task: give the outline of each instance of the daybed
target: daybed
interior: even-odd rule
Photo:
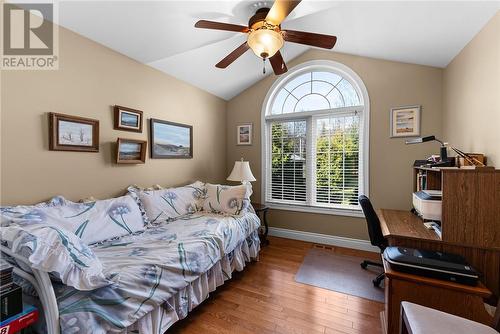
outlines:
[[[92,230],[92,219],[85,217],[102,204],[94,202],[79,204],[57,198],[51,202],[32,207],[2,207],[2,255],[7,255],[16,266],[16,282],[22,286],[25,301],[40,302],[43,308],[46,327],[39,326],[38,331],[46,333],[123,333],[162,333],[207,298],[209,293],[229,279],[234,270],[242,271],[246,262],[258,259],[260,245],[257,230],[261,223],[248,204],[249,191],[235,195],[235,187],[214,186],[198,183],[184,187],[166,190],[144,191],[133,188],[117,207],[116,198],[107,203],[106,219],[112,218],[111,225],[131,233],[87,244],[81,241],[99,239],[96,235],[106,233],[105,229]],[[144,219],[144,229],[135,228],[130,217],[135,213],[130,208],[135,200],[140,210],[134,218]],[[65,217],[64,225],[70,232],[54,223],[53,211]],[[78,216],[78,225],[68,227],[68,216],[73,221]],[[124,200],[128,200],[127,210],[122,210]],[[70,265],[61,267],[60,263],[69,261]],[[68,210],[74,210],[77,215],[67,214]]]

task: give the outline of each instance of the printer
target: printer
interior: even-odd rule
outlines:
[[[477,285],[479,279],[480,273],[478,272],[466,262],[464,258],[458,255],[426,250],[392,246],[385,249],[383,253],[384,258],[395,270],[412,274],[445,280],[473,286]]]
[[[422,218],[426,220],[441,221],[442,207],[442,190],[421,190],[413,193],[413,206],[417,214]]]

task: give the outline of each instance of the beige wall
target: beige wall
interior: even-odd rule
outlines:
[[[73,201],[91,195],[102,198],[119,194],[130,184],[150,185],[154,184],[177,185],[198,179],[221,182],[225,177],[226,159],[225,143],[226,120],[225,115],[226,101],[135,61],[65,29],[60,29],[60,69],[56,71],[3,71],[1,81],[1,204],[32,203],[60,193]],[[148,159],[144,165],[118,165],[114,163],[116,137],[147,139],[149,133],[147,120],[151,117],[194,125],[194,158],[187,160],[180,159],[174,160]],[[48,112],[56,112],[92,118],[100,120],[100,153],[61,152],[48,150]],[[142,134],[113,130],[113,120],[112,107],[115,103],[145,111],[145,129]]]
[[[320,59],[335,60],[352,68],[363,80],[367,88],[371,104],[370,129],[370,196],[375,207],[384,208],[411,209],[411,195],[413,183],[412,164],[415,159],[421,159],[439,151],[437,143],[405,146],[404,139],[389,139],[389,111],[391,107],[418,104],[422,105],[422,134],[441,136],[442,100],[442,69],[425,66],[394,62],[316,50],[311,50],[289,63],[289,68],[309,60]],[[228,102],[227,113],[227,167],[229,171],[235,161],[242,157],[249,160],[257,181],[253,183],[254,187],[253,201],[261,201],[261,129],[260,125],[262,104],[266,94],[276,77],[270,75]],[[366,224],[364,219],[330,215],[313,214],[273,210],[269,215],[270,226],[355,238],[367,239]],[[250,146],[236,146],[236,124],[252,122],[254,126],[254,144]]]
[[[443,113],[443,137],[451,145],[467,152],[485,153],[488,158],[488,164],[500,168],[500,11],[493,18],[451,62],[444,71],[443,87],[444,95],[443,103],[444,107]]]
[[[228,102],[128,58],[90,40],[60,28],[60,69],[56,71],[2,71],[1,76],[1,172],[0,199],[2,204],[31,203],[59,194],[74,200],[91,195],[102,198],[119,194],[131,183],[177,185],[199,179],[222,183],[236,160],[242,157],[249,160],[257,180],[254,184],[254,201],[261,201],[261,141],[260,116],[263,99],[276,77],[268,76]],[[422,135],[434,134],[467,151],[485,152],[491,164],[500,164],[500,100],[498,96],[500,84],[500,13],[491,21],[462,51],[445,70],[435,68],[316,50],[309,51],[288,64],[289,68],[309,60],[330,59],[343,63],[358,73],[366,85],[371,100],[370,149],[370,195],[375,207],[409,209],[412,184],[412,161],[439,151],[435,143],[405,146],[404,139],[389,139],[389,109],[394,106],[422,104]],[[194,125],[194,160],[147,160],[145,165],[124,166],[114,164],[116,137],[148,139],[148,119],[152,117]],[[100,153],[48,152],[47,112],[57,112],[100,119]],[[273,210],[269,218],[272,226],[362,239],[367,239],[364,219]],[[113,130],[112,106],[118,104],[143,110],[145,114],[144,132],[140,134]],[[254,144],[250,146],[236,146],[236,123],[254,123]]]

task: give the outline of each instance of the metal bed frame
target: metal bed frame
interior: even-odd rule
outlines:
[[[59,317],[59,312],[55,293],[48,273],[32,268],[27,259],[14,253],[8,248],[0,244],[0,249],[1,253],[9,256],[21,262],[30,267],[30,272],[25,271],[18,267],[14,267],[13,272],[17,275],[31,283],[37,292],[43,308],[48,334],[60,334]]]

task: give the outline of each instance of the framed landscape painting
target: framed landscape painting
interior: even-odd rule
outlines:
[[[145,163],[146,154],[147,146],[147,141],[131,139],[118,138],[117,143],[117,158],[115,162],[125,164],[141,164]]]
[[[193,157],[193,130],[192,126],[155,119],[150,119],[151,153],[151,158],[158,159],[169,159],[182,158],[187,159]]]
[[[91,152],[99,152],[99,122],[98,120],[56,113],[49,113],[49,149],[56,151],[68,151]]]
[[[252,138],[253,136],[252,129],[253,131],[251,122],[250,124],[245,124],[237,125],[237,145],[252,145]]]
[[[142,132],[143,116],[143,112],[139,110],[134,109],[116,105],[114,107],[114,129],[119,130],[131,131],[136,132]]]
[[[420,136],[420,130],[421,106],[418,105],[414,106],[409,106],[393,108],[392,107],[390,115],[391,129],[391,133],[390,135],[392,138],[397,137],[405,137]]]

